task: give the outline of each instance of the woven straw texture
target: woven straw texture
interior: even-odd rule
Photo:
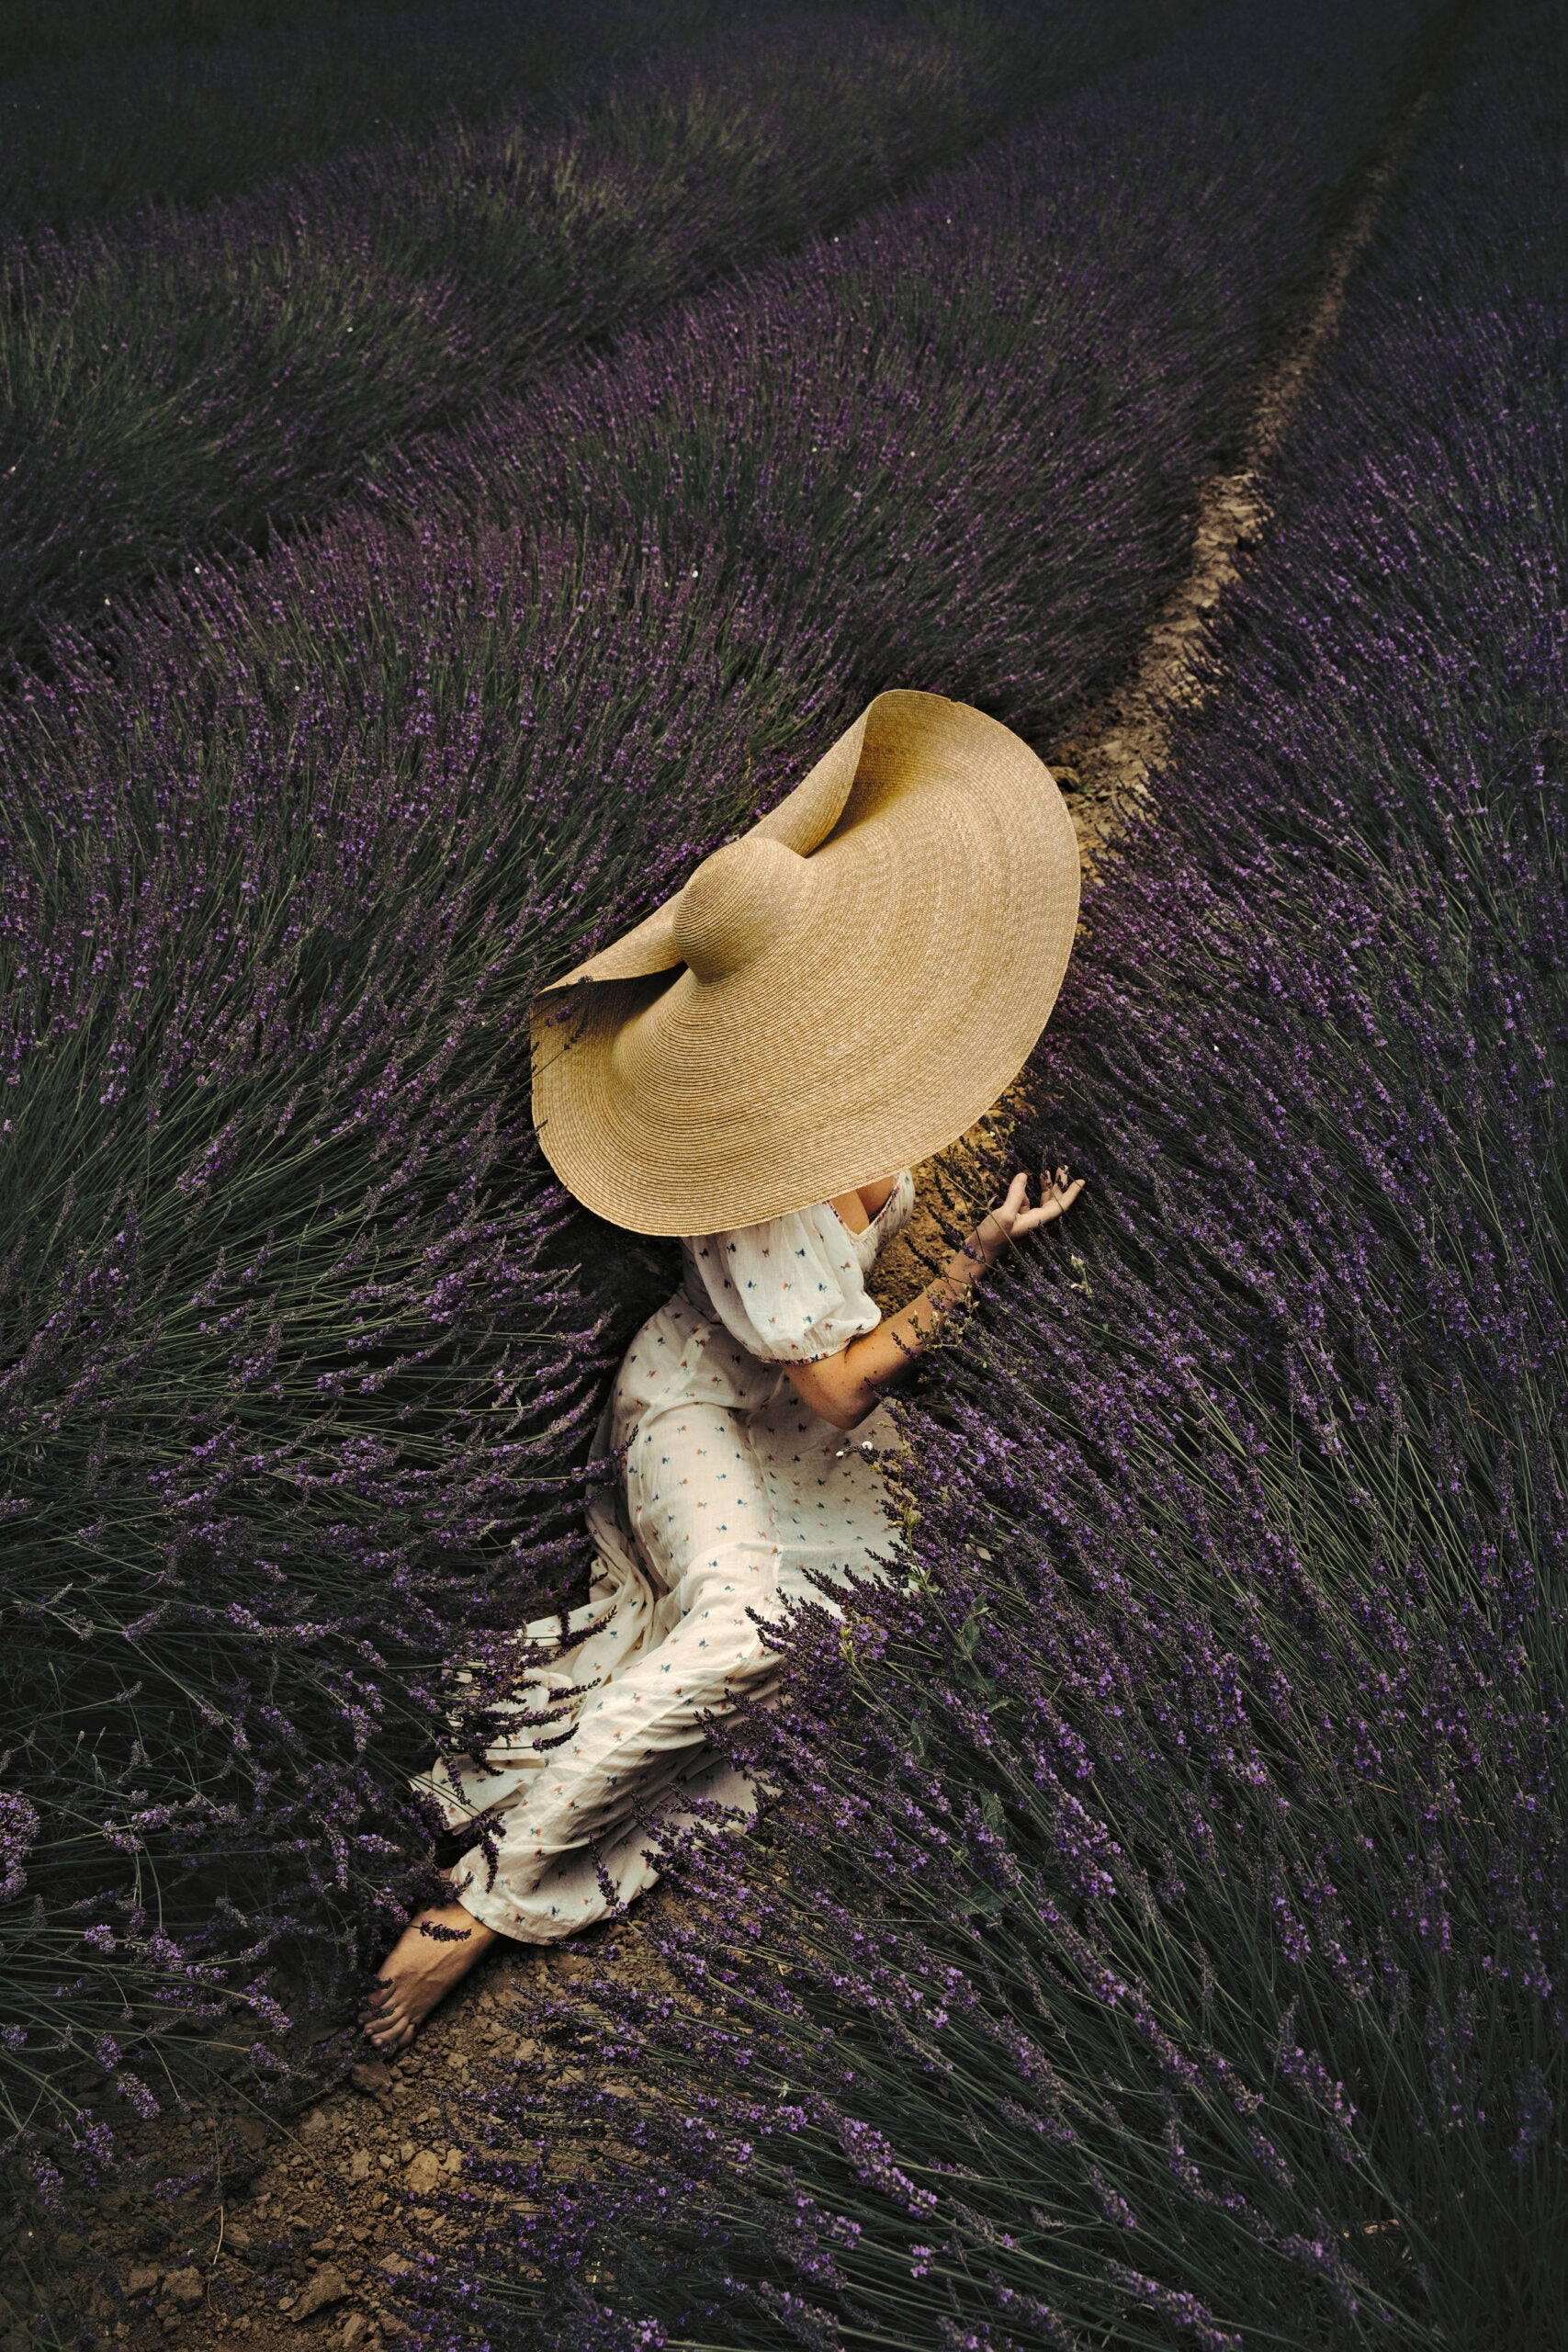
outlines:
[[[844,1193],[942,1150],[990,1108],[1021,1071],[1055,1003],[1079,910],[1079,858],[1072,822],[1048,768],[998,721],[941,696],[899,689],[880,695],[776,809],[700,865],[682,891],[620,940],[552,985],[533,1007],[534,1111],[543,1149],[561,1181],[586,1206],[620,1226],[650,1235],[696,1234],[750,1225]]]

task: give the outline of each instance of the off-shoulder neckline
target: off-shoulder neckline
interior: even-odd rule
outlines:
[[[858,1240],[875,1228],[896,1202],[902,1189],[905,1171],[901,1171],[892,1189],[879,1210],[868,1219],[866,1226],[858,1229],[850,1227],[831,1200],[822,1203],[852,1240]]]

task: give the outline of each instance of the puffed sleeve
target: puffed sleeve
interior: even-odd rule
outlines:
[[[717,1318],[749,1353],[766,1362],[809,1363],[835,1354],[880,1322],[880,1310],[868,1293],[851,1237],[830,1206],[820,1204],[751,1227],[685,1239],[683,1246],[690,1268]]]

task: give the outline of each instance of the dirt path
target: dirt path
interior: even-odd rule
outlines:
[[[1105,701],[1076,716],[1046,756],[1054,772],[1066,787],[1087,876],[1102,866],[1130,810],[1149,803],[1149,779],[1166,759],[1173,716],[1200,707],[1208,689],[1205,671],[1195,659],[1207,621],[1237,575],[1245,550],[1261,537],[1269,521],[1268,469],[1325,345],[1338,326],[1349,277],[1369,237],[1388,185],[1428,99],[1423,90],[1363,186],[1358,203],[1337,241],[1313,309],[1260,386],[1237,467],[1213,478],[1201,491],[1189,571],[1154,621],[1129,676]],[[885,1306],[900,1305],[921,1287],[948,1248],[988,1200],[1007,1156],[1008,1106],[1004,1103],[947,1153],[917,1170],[920,1202],[910,1228],[878,1266],[877,1293]]]
[[[84,2324],[102,2346],[168,2344],[198,2351],[222,2338],[261,2352],[333,2345],[374,2352],[404,2332],[389,2301],[389,2282],[421,2250],[451,2243],[462,2224],[429,2201],[461,2168],[448,2124],[492,2070],[533,2050],[511,2019],[550,1986],[593,1967],[585,1954],[514,1947],[482,1963],[403,2058],[389,2066],[364,2054],[339,2086],[288,2126],[270,2125],[222,2096],[150,2127],[136,2152],[141,2186],[110,2191],[84,2222],[21,2249],[24,2273],[52,2274],[54,2308],[75,2325],[52,2331],[25,2315],[32,2300],[25,2276],[9,2267],[0,2313],[0,2352],[80,2342]],[[1102,706],[1081,714],[1047,757],[1068,786],[1087,871],[1102,865],[1130,809],[1147,802],[1176,711],[1195,707],[1208,689],[1196,655],[1205,626],[1269,519],[1268,466],[1343,308],[1346,285],[1426,97],[1420,98],[1366,183],[1304,326],[1261,386],[1239,465],[1203,490],[1189,572],[1153,625],[1131,675]],[[921,1205],[913,1227],[878,1270],[877,1292],[886,1306],[908,1297],[991,1189],[1010,1125],[1005,1107],[919,1171]],[[622,1967],[638,1968],[638,1940],[622,1932]]]

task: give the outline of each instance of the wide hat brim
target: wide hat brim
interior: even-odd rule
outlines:
[[[627,934],[554,983],[533,1005],[533,1104],[542,1148],[564,1185],[592,1211],[635,1232],[671,1237],[741,1227],[841,1194],[945,1148],[998,1100],[1022,1069],[1054,1007],[1074,940],[1081,887],[1076,834],[1063,798],[1043,762],[998,721],[938,695],[899,689],[878,695],[789,796],[745,835],[705,862],[683,889]]]

